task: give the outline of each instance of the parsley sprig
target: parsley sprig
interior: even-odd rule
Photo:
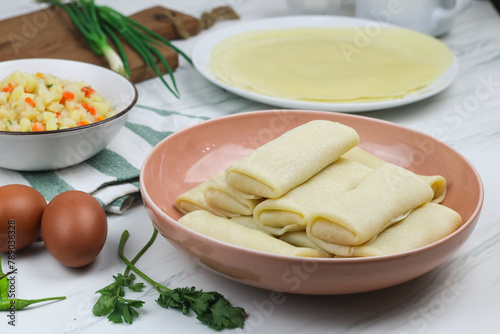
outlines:
[[[139,300],[124,299],[125,292],[123,287],[126,287],[137,292],[143,291],[143,283],[132,284],[135,278],[135,275],[131,274],[125,276],[119,273],[117,276],[113,276],[115,282],[97,291],[101,296],[93,308],[93,314],[97,316],[102,316],[107,315],[109,320],[116,323],[121,323],[124,321],[130,324],[133,322],[133,318],[138,317],[137,309],[143,306],[144,302]]]
[[[131,268],[127,266],[123,274],[120,273],[113,277],[114,282],[96,292],[102,294],[92,309],[94,315],[99,316],[106,316],[111,321],[117,323],[125,322],[131,324],[134,318],[137,318],[139,314],[136,310],[142,307],[145,302],[138,300],[124,299],[125,291],[125,287],[135,292],[141,292],[144,287],[144,283],[134,283],[135,275],[130,272]],[[156,237],[157,232],[156,227],[153,235],[147,243],[132,260],[131,263],[135,264],[139,259],[148,249],[153,243]],[[126,239],[122,236],[119,246],[119,253],[123,254],[123,250]],[[126,231],[128,239],[128,231]]]
[[[138,292],[142,291],[144,283],[134,283],[136,277],[132,271],[149,283],[157,290],[159,296],[156,301],[161,307],[179,309],[186,316],[192,311],[196,314],[196,318],[209,327],[215,330],[242,328],[247,315],[244,309],[240,307],[233,307],[229,301],[222,295],[216,291],[205,292],[194,287],[187,287],[171,289],[155,281],[137,268],[135,264],[151,245],[159,232],[154,228],[153,234],[149,241],[130,262],[124,254],[124,247],[130,233],[126,230],[123,232],[120,240],[118,254],[127,266],[125,272],[113,277],[115,281],[104,288],[96,291],[102,295],[93,307],[93,313],[98,316],[107,316],[110,321],[118,323],[132,323],[134,318],[139,316],[137,310],[143,306],[143,301],[124,298],[126,289]]]

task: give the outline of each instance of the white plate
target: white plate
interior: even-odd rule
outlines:
[[[303,101],[277,98],[251,92],[231,86],[216,79],[211,72],[209,64],[212,50],[219,42],[228,37],[245,32],[265,29],[307,27],[335,27],[358,26],[361,32],[369,34],[371,29],[382,26],[389,26],[389,25],[374,21],[356,18],[335,16],[311,16],[292,16],[264,19],[248,22],[241,22],[227,28],[212,32],[203,37],[194,47],[192,58],[195,68],[207,79],[221,88],[243,97],[270,105],[287,108],[347,112],[359,112],[390,108],[409,104],[432,96],[442,91],[452,83],[458,72],[458,62],[455,55],[448,70],[431,85],[399,99],[376,102],[341,103]]]

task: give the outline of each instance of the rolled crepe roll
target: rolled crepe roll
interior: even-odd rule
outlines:
[[[296,231],[301,231],[305,229],[305,227],[301,225],[295,224],[294,223],[284,224],[284,226],[280,227],[276,227],[265,225],[259,222],[258,220],[254,219],[255,223],[259,230],[261,230],[274,236],[280,236],[286,233]]]
[[[419,175],[432,189],[434,194],[432,199],[431,202],[434,203],[442,203],[445,198],[447,191],[447,185],[446,180],[443,176],[439,175],[433,175],[429,176],[425,175]]]
[[[455,211],[445,206],[434,203],[427,203],[414,210],[403,220],[393,225],[380,233],[377,237],[365,244],[355,247],[352,256],[372,256],[392,254],[403,252],[422,247],[439,240],[450,234],[458,228],[462,222],[461,216]]]
[[[268,227],[275,228],[269,231],[278,235],[290,231],[305,230],[308,221],[316,209],[325,205],[329,205],[338,195],[354,188],[366,177],[374,170],[352,160],[340,158],[322,170],[304,183],[291,190],[280,198],[272,199],[266,199],[255,207],[254,216],[258,224]],[[296,228],[283,229],[288,226],[296,226]]]
[[[296,247],[268,235],[262,232],[239,224],[226,218],[216,216],[207,211],[199,210],[187,214],[178,220],[179,223],[200,233],[219,240],[235,245],[246,248],[275,254],[306,257],[325,257],[324,253],[315,249],[303,247]]]
[[[255,206],[263,200],[259,197],[244,193],[230,186],[225,182],[225,178],[223,172],[207,182],[204,193],[206,202],[211,206],[224,212],[226,216],[231,217],[242,215],[252,215]]]
[[[213,207],[207,203],[204,196],[207,183],[208,182],[204,182],[186,192],[178,196],[175,201],[175,206],[181,213],[186,214],[198,210],[205,210],[210,212],[218,216],[225,217],[226,215],[224,211],[220,209]]]
[[[373,155],[362,149],[358,146],[357,146],[347,152],[343,156],[344,158],[352,160],[362,164],[373,169],[377,169],[387,163],[387,162]]]
[[[403,168],[390,164],[385,164],[366,177],[357,187],[350,191],[340,194],[330,205],[319,208],[312,217],[307,229],[308,236],[313,240],[317,239],[332,243],[349,246],[362,244],[375,236],[390,225],[400,220],[412,210],[429,201],[433,198],[433,192],[430,186],[418,176]]]
[[[334,255],[327,252],[326,252],[317,245],[312,242],[307,235],[305,231],[296,231],[294,232],[290,232],[286,233],[279,237],[279,239],[297,247],[306,247],[316,249],[320,251],[325,253],[325,256],[330,257]]]
[[[344,154],[343,157],[360,163],[366,166],[371,168],[376,169],[389,162],[387,162],[373,155],[358,147],[355,147],[349,151]],[[433,190],[434,194],[432,201],[434,203],[441,203],[444,199],[446,195],[446,181],[444,177],[440,175],[433,175],[429,176],[417,174],[430,185]]]
[[[445,237],[457,229],[462,224],[462,218],[458,213],[451,209],[442,205],[434,203],[427,203],[412,211],[406,218],[382,231],[380,234],[371,240],[359,246],[341,247],[323,242],[318,245],[326,250],[341,256],[350,256],[361,257],[386,255],[399,253],[419,248],[428,245]],[[343,252],[339,252],[342,248]]]
[[[233,221],[246,226],[263,232],[269,235],[274,236],[278,236],[282,235],[287,232],[304,230],[304,227],[293,224],[289,224],[283,227],[274,227],[263,225],[256,220],[253,216],[240,216],[236,217],[229,218]]]
[[[336,160],[342,155],[359,143],[359,136],[355,130],[339,123],[323,120],[314,120],[290,130],[279,137],[265,144],[227,168],[225,176],[227,184],[246,193],[268,198],[278,198],[302,183]]]
[[[230,220],[246,227],[261,231],[273,237],[272,233],[260,228],[261,227],[257,225],[253,216],[239,216],[235,217],[231,217]]]

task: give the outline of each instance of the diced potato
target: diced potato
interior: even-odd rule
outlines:
[[[17,82],[21,81],[22,77],[22,75],[19,71],[15,70],[7,79],[9,79],[6,81],[11,82]]]
[[[2,105],[0,105],[0,119],[7,118],[8,118],[9,111]]]
[[[40,114],[35,110],[25,110],[27,111],[23,113],[24,118],[26,118],[30,120],[31,121],[35,120],[39,120],[38,117]]]
[[[52,112],[56,112],[55,113],[62,111],[64,108],[65,107],[57,102],[52,102],[47,105],[46,109]]]
[[[26,118],[22,118],[19,123],[20,127],[21,127],[21,131],[26,132],[30,131],[32,126],[32,124],[30,120]]]
[[[26,79],[25,87],[25,91],[29,93],[33,93],[35,90],[37,86],[38,82],[38,78],[34,76],[27,76]]]
[[[22,95],[23,93],[24,95],[24,91],[23,87],[17,86],[19,87],[15,87],[10,94],[8,101],[10,103],[14,106],[16,107],[19,106],[20,99]]]
[[[63,80],[48,73],[35,72],[31,74],[14,71],[6,78],[0,81],[0,86],[6,90],[0,90],[0,131],[33,131],[33,123],[40,122],[46,130],[54,130],[75,127],[80,121],[91,123],[96,122],[96,116],[86,111],[89,109],[95,109],[95,114],[102,119],[113,115],[111,103],[102,98],[97,92],[93,92],[89,98],[85,96],[85,88],[82,92],[83,87],[91,87],[88,83],[75,81]],[[62,96],[66,91],[75,94],[66,98]]]
[[[7,103],[8,98],[8,94],[5,92],[0,92],[0,105],[3,105]]]
[[[48,119],[46,122],[46,130],[50,131],[59,129],[58,128],[58,119],[56,118],[51,118],[53,119]]]
[[[7,124],[7,127],[8,131],[19,131],[22,129],[16,120],[9,120]]]
[[[44,104],[43,98],[42,98],[38,96],[34,100],[36,104],[36,110],[43,113],[46,109],[45,102]]]
[[[51,119],[55,119],[56,117],[56,113],[52,112],[43,112],[43,120],[47,122],[47,121]]]
[[[82,114],[81,110],[77,109],[73,109],[69,111],[69,117],[74,120],[76,121],[80,121],[81,120],[83,115]]]
[[[17,112],[16,111],[11,109],[7,111],[7,115],[6,116],[7,120],[15,120],[17,115]]]
[[[61,129],[64,128],[68,128],[75,127],[77,125],[77,121],[74,121],[76,120],[69,118],[65,118],[67,119],[63,119],[60,127]]]
[[[40,98],[43,102],[46,105],[54,101],[55,101],[56,97],[54,93],[50,91],[49,90],[45,85],[39,87],[38,92]]]
[[[105,116],[110,112],[110,105],[106,103],[98,102],[94,102],[93,105],[95,107],[98,114]]]

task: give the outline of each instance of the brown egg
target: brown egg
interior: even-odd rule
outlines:
[[[0,252],[17,251],[23,249],[29,245],[39,237],[41,220],[42,215],[47,203],[45,199],[38,191],[31,187],[19,184],[12,184],[0,187]]]
[[[106,240],[107,234],[107,219],[105,211],[99,203],[94,197],[87,193],[79,191],[68,191],[60,194],[51,200],[44,211],[41,223],[41,234],[46,247],[53,257],[61,263],[69,267],[80,267],[88,264],[95,260],[102,249]]]

